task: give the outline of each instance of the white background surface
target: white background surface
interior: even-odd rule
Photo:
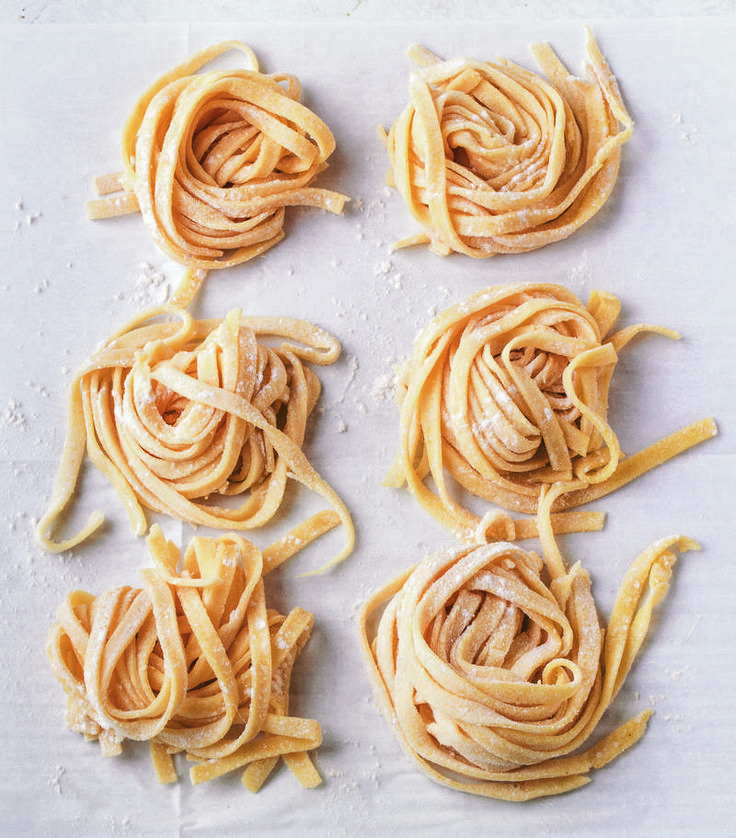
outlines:
[[[143,4],[4,4],[1,21],[0,218],[2,366],[0,385],[0,560],[0,664],[4,677],[0,718],[0,833],[16,836],[384,835],[515,835],[670,836],[732,834],[736,622],[733,617],[734,386],[734,239],[733,79],[736,26],[732,3],[564,3],[524,3],[404,4],[400,19],[390,19],[392,4],[354,1],[322,4],[251,3],[248,23],[239,4]],[[319,184],[345,191],[353,200],[342,218],[311,209],[289,214],[287,239],[256,262],[211,275],[193,311],[219,317],[235,305],[247,312],[305,317],[334,332],[345,353],[334,367],[318,369],[325,391],[308,440],[308,455],[354,513],[359,540],[352,557],[326,577],[297,578],[335,552],[342,534],[331,535],[268,578],[269,602],[285,611],[297,604],[316,613],[316,629],[294,672],[293,711],[320,720],[326,740],[315,757],[325,784],[305,792],[283,765],[255,797],[242,789],[236,775],[193,788],[183,768],[177,786],[156,785],[145,745],[126,747],[123,757],[104,761],[97,746],[63,729],[63,695],[45,662],[44,643],[57,606],[69,591],[138,583],[137,569],[148,563],[143,541],[131,535],[117,497],[93,468],[86,469],[73,517],[81,521],[93,505],[107,513],[104,535],[64,556],[46,556],[32,544],[31,525],[46,505],[63,441],[66,382],[98,342],[156,296],[139,279],[156,271],[173,284],[177,269],[155,249],[138,216],[93,223],[84,214],[93,176],[119,169],[119,131],[130,106],[144,86],[199,46],[237,37],[253,46],[266,72],[286,70],[301,78],[305,102],[329,123],[339,146]],[[624,302],[620,325],[652,321],[681,331],[681,342],[646,336],[627,349],[613,379],[611,422],[629,453],[707,414],[719,420],[720,436],[595,505],[609,516],[602,533],[561,538],[563,551],[588,568],[604,621],[626,567],[649,542],[675,531],[693,536],[704,550],[680,557],[671,591],[656,613],[651,636],[600,732],[649,706],[656,710],[643,741],[576,793],[519,805],[465,796],[430,783],[407,762],[375,708],[357,647],[355,616],[366,593],[451,539],[403,493],[380,486],[396,447],[397,412],[385,386],[394,364],[409,353],[413,336],[433,314],[484,285],[541,280],[564,283],[584,299],[594,287],[615,292]],[[444,56],[507,57],[533,68],[527,44],[548,39],[573,72],[583,65],[583,23],[590,24],[617,78],[636,124],[613,198],[597,217],[565,242],[531,253],[476,262],[415,249],[389,254],[388,244],[415,230],[398,196],[384,187],[387,162],[375,126],[391,124],[405,104],[409,66],[403,50],[418,41]],[[287,520],[251,538],[264,547],[316,502],[295,487]],[[186,545],[191,529],[162,520],[166,534]]]

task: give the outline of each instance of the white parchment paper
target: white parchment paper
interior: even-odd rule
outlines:
[[[0,550],[0,664],[4,677],[0,717],[0,832],[15,836],[455,835],[642,836],[728,835],[731,827],[736,573],[730,544],[734,503],[734,255],[736,170],[733,149],[735,19],[695,17],[587,20],[616,76],[636,124],[613,197],[600,214],[568,240],[533,253],[476,261],[457,256],[442,259],[422,248],[390,252],[391,243],[416,230],[398,195],[384,185],[387,162],[376,128],[390,125],[406,103],[409,65],[403,51],[417,41],[445,57],[509,58],[533,68],[527,44],[548,39],[574,73],[583,67],[583,20],[462,20],[436,21],[190,23],[1,26],[0,177],[0,329],[3,337],[0,385],[0,500],[3,510]],[[352,199],[343,217],[307,209],[290,213],[285,242],[252,263],[211,275],[193,307],[198,316],[221,316],[234,306],[250,313],[304,317],[335,333],[344,346],[339,363],[318,370],[325,389],[307,441],[308,455],[354,513],[359,542],[349,560],[326,576],[299,578],[334,553],[342,534],[334,533],[268,578],[268,594],[275,607],[303,606],[316,614],[315,632],[293,675],[293,711],[321,722],[325,739],[315,758],[325,784],[305,791],[283,766],[256,796],[244,791],[235,775],[193,788],[183,765],[177,786],[156,785],[145,745],[129,744],[120,758],[104,760],[98,747],[63,727],[63,694],[46,664],[44,642],[56,609],[68,591],[138,583],[137,570],[148,563],[144,542],[131,534],[117,496],[92,467],[85,470],[69,527],[96,507],[108,516],[104,534],[67,555],[45,556],[32,542],[31,527],[48,500],[64,437],[66,386],[75,367],[114,329],[147,305],[163,300],[180,270],[156,249],[138,216],[91,223],[84,214],[93,176],[119,170],[119,133],[128,110],[145,85],[197,48],[233,37],[252,45],[266,72],[286,70],[301,78],[305,102],[332,127],[338,147],[319,183],[346,192]],[[627,565],[653,540],[677,531],[695,538],[704,549],[681,557],[672,586],[634,669],[601,727],[601,734],[648,706],[656,710],[643,741],[573,794],[517,805],[465,796],[429,783],[403,756],[373,702],[357,645],[356,611],[370,590],[453,539],[422,512],[407,493],[381,487],[397,440],[397,411],[390,394],[394,366],[410,353],[414,334],[437,312],[485,285],[538,280],[563,283],[585,299],[593,288],[609,289],[623,300],[620,325],[651,321],[678,330],[681,341],[645,335],[626,349],[613,379],[611,422],[629,453],[701,417],[716,416],[719,436],[595,505],[608,514],[603,532],[561,538],[564,553],[590,571],[604,621]],[[251,539],[263,547],[316,503],[295,484],[285,518]],[[166,535],[186,545],[192,528],[162,519]]]

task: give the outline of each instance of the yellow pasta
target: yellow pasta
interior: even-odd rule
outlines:
[[[423,560],[371,596],[360,613],[361,644],[379,706],[408,757],[432,780],[463,792],[516,801],[565,792],[589,783],[588,773],[608,763],[643,736],[650,711],[644,711],[593,745],[588,740],[618,692],[646,636],[653,608],[666,593],[677,552],[698,548],[692,540],[678,536],[665,538],[645,549],[627,572],[605,632],[600,625],[588,575],[578,562],[567,571],[552,538],[547,509],[540,515],[545,559],[505,541],[444,550]]]
[[[125,123],[122,140],[123,171],[97,179],[97,190],[103,197],[88,203],[88,215],[95,220],[138,210],[158,247],[188,269],[171,302],[186,306],[201,285],[207,271],[242,263],[266,251],[282,239],[286,206],[315,206],[340,214],[347,196],[311,185],[334,150],[335,140],[327,125],[300,101],[301,87],[296,77],[283,73],[268,75],[259,71],[257,58],[249,47],[237,41],[227,41],[199,51],[161,77],[142,94]],[[204,66],[228,50],[239,50],[245,61],[245,68],[197,72]]]
[[[49,632],[47,650],[51,667],[67,696],[66,726],[98,741],[105,756],[119,755],[125,739],[149,742],[155,773],[161,783],[178,779],[172,755],[182,752],[195,763],[189,771],[193,783],[203,782],[234,770],[243,769],[242,782],[250,791],[257,791],[282,757],[304,787],[316,786],[322,781],[308,754],[322,743],[319,722],[289,715],[289,692],[292,667],[311,632],[314,615],[296,607],[286,617],[267,607],[262,577],[267,570],[261,551],[241,537],[230,533],[215,539],[196,537],[182,556],[155,524],[147,540],[154,567],[141,570],[143,587],[135,589],[125,586],[108,589],[96,597],[80,590],[70,593],[58,611],[58,621]]]
[[[85,540],[104,520],[97,512],[79,533],[59,542],[49,535],[71,499],[85,453],[115,487],[125,505],[134,532],[140,536],[148,530],[145,508],[197,525],[236,530],[255,529],[272,519],[280,506],[290,477],[321,495],[332,507],[305,521],[298,533],[305,543],[342,522],[346,533],[346,546],[326,567],[350,554],[354,539],[352,520],[342,500],[310,464],[302,449],[306,425],[322,387],[307,363],[330,364],[340,355],[340,345],[332,335],[305,321],[276,317],[245,317],[236,309],[221,320],[195,320],[184,310],[166,304],[143,313],[114,333],[78,371],[69,389],[67,437],[50,505],[36,527],[36,541],[45,549],[59,553]],[[282,340],[275,349],[260,341],[269,336]],[[225,504],[227,496],[244,496],[239,505]]]
[[[650,325],[635,325],[610,333],[621,308],[618,299],[609,293],[594,291],[586,307],[566,288],[544,282],[492,287],[476,293],[441,313],[416,337],[412,359],[401,369],[399,451],[384,483],[395,488],[405,484],[425,509],[463,541],[474,541],[484,520],[465,506],[453,481],[474,495],[509,511],[536,514],[544,486],[562,484],[555,511],[577,507],[611,492],[664,461],[716,434],[716,425],[710,418],[695,423],[626,458],[607,419],[609,386],[621,349],[636,335],[646,330],[677,338],[673,331]]]
[[[477,257],[534,250],[567,237],[598,212],[612,192],[618,175],[621,147],[631,136],[633,125],[614,78],[588,30],[586,43],[588,78],[577,78],[567,71],[547,43],[533,45],[532,52],[549,80],[504,59],[494,63],[464,59],[441,61],[426,50],[415,46],[408,53],[420,66],[412,75],[409,87],[410,102],[384,138],[391,165],[389,180],[399,191],[422,232],[400,244],[427,243],[442,256],[454,251]]]

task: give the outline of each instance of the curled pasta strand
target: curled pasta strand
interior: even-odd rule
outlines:
[[[188,269],[170,301],[185,307],[200,287],[208,271],[246,262],[271,248],[284,237],[285,208],[296,206],[315,206],[339,215],[348,199],[344,195],[311,185],[335,149],[335,139],[326,124],[300,101],[302,87],[294,75],[261,73],[253,49],[237,41],[225,41],[197,52],[155,81],[141,96],[125,122],[122,138],[123,171],[96,179],[96,187],[101,197],[86,204],[89,218],[100,219],[138,210],[158,247]],[[229,50],[239,51],[246,62],[243,68],[200,72],[205,65]]]
[[[502,59],[495,63],[462,59],[442,61],[422,47],[413,46],[408,54],[418,65],[409,82],[410,102],[384,138],[391,166],[389,182],[397,188],[423,232],[396,245],[427,243],[442,256],[454,251],[476,257],[533,250],[568,237],[598,212],[613,191],[619,168],[621,147],[628,141],[634,128],[615,80],[591,34],[586,30],[587,79],[572,76],[547,44],[534,44],[532,52],[548,79]]]
[[[634,562],[625,576],[605,633],[601,628],[588,575],[578,562],[568,570],[554,545],[555,555],[540,557],[509,542],[478,543],[438,552],[420,561],[370,596],[361,609],[359,621],[361,646],[379,707],[403,749],[419,769],[436,782],[464,792],[515,801],[565,792],[589,783],[589,773],[616,758],[642,737],[651,711],[644,711],[592,746],[589,742],[602,716],[611,705],[646,637],[653,608],[665,595],[677,553],[699,548],[691,539],[673,535],[651,545]],[[548,509],[540,508],[539,532],[550,533]]]
[[[263,580],[264,564],[261,552],[242,537],[230,533],[215,539],[196,537],[182,555],[155,524],[147,541],[154,567],[142,569],[143,588],[113,587],[96,597],[85,592],[71,592],[59,609],[58,620],[49,633],[47,648],[50,664],[67,697],[67,727],[99,741],[106,756],[120,754],[124,740],[149,741],[155,772],[161,783],[177,780],[172,755],[183,751],[194,764],[189,772],[193,783],[202,782],[243,767],[243,785],[256,792],[282,757],[301,783],[310,788],[322,781],[308,753],[321,744],[321,727],[316,721],[292,716],[288,713],[291,670],[313,627],[313,615],[297,607],[284,617],[266,606]]]
[[[77,535],[55,542],[49,533],[70,502],[85,453],[114,486],[126,507],[133,531],[140,536],[147,531],[146,509],[217,529],[251,530],[271,520],[281,505],[289,478],[296,480],[322,496],[332,508],[309,518],[300,531],[299,542],[307,543],[340,523],[346,530],[346,547],[323,570],[351,553],[354,537],[352,519],[341,499],[309,462],[302,449],[307,421],[317,401],[322,385],[306,363],[331,364],[340,354],[340,345],[332,335],[307,322],[286,318],[245,317],[236,309],[222,320],[195,321],[186,311],[167,304],[138,315],[106,341],[78,371],[70,387],[67,437],[49,508],[35,528],[36,542],[46,550],[59,553],[83,541],[104,521],[97,511]],[[214,497],[243,496],[240,505],[217,503]],[[261,341],[267,335],[283,339],[276,349]]]
[[[544,282],[492,287],[478,292],[439,314],[417,336],[412,357],[399,371],[399,448],[384,484],[395,487],[406,486],[428,512],[463,541],[474,541],[485,520],[461,504],[451,478],[472,494],[508,511],[536,515],[544,490],[557,484],[550,520],[558,533],[564,525],[557,515],[605,495],[679,453],[713,436],[717,430],[712,418],[702,420],[627,458],[607,417],[610,383],[621,351],[637,334],[647,331],[678,339],[676,332],[644,323],[612,332],[620,307],[619,299],[606,292],[594,291],[586,306],[566,288]],[[576,524],[592,529],[597,523],[581,512]]]

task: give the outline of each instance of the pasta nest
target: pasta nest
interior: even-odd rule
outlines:
[[[606,764],[642,736],[649,714],[645,711],[585,751],[584,746],[622,684],[646,634],[653,607],[666,593],[675,559],[673,551],[697,548],[691,540],[674,536],[653,544],[634,561],[624,580],[605,635],[600,626],[588,575],[578,563],[567,572],[554,555],[549,563],[507,541],[445,550],[426,558],[370,597],[360,614],[363,649],[379,705],[402,746],[419,768],[435,781],[466,792],[518,801],[558,793],[586,784],[588,771]]]
[[[543,488],[558,483],[564,488],[557,503],[558,509],[580,505],[617,487],[651,465],[650,451],[625,461],[615,434],[607,419],[609,387],[621,348],[643,329],[677,338],[676,332],[642,323],[608,334],[620,311],[620,301],[610,293],[593,291],[587,306],[563,286],[539,283],[491,287],[476,293],[438,315],[416,337],[412,358],[399,369],[400,447],[385,483],[392,486],[406,485],[425,508],[462,538],[473,537],[480,518],[467,508],[451,478],[474,495],[513,512],[536,513]]]
[[[64,550],[87,536],[101,521],[97,517],[76,537],[58,545],[49,540],[46,533],[67,502],[81,464],[85,441],[90,459],[111,481],[125,503],[134,531],[139,535],[148,530],[144,507],[190,523],[224,529],[251,529],[267,523],[279,509],[290,477],[297,480],[326,498],[333,508],[315,516],[312,536],[342,521],[348,529],[348,553],[352,542],[352,523],[343,502],[310,464],[302,449],[308,419],[317,401],[322,385],[306,363],[331,364],[340,354],[340,345],[332,335],[307,322],[286,318],[244,317],[235,309],[222,320],[194,320],[185,310],[166,305],[142,313],[110,338],[78,372],[70,389],[68,438],[49,512],[39,523],[36,536],[47,549]],[[239,506],[212,500],[228,496],[244,496]],[[269,347],[262,336],[281,337],[281,345]],[[159,315],[169,316],[169,322],[160,321]]]
[[[423,48],[413,47],[408,54],[422,66],[412,74],[409,89],[410,101],[385,138],[391,166],[390,179],[424,232],[399,244],[430,243],[433,250],[444,255],[453,251],[476,257],[533,250],[567,237],[599,211],[613,190],[618,174],[621,146],[630,138],[633,126],[613,77],[589,31],[587,35],[588,78],[576,78],[565,68],[547,44],[536,44],[531,49],[550,81],[505,59],[495,63],[464,59],[441,61]]]
[[[122,140],[124,173],[108,185],[103,177],[97,187],[102,193],[123,187],[126,196],[89,202],[87,211],[93,219],[139,209],[154,240],[172,258],[189,267],[206,270],[239,264],[264,252],[282,239],[285,208],[291,206],[317,206],[339,214],[348,198],[332,191],[310,186],[336,147],[334,137],[325,123],[300,101],[302,87],[296,77],[285,73],[265,74],[259,71],[257,58],[251,49],[238,41],[227,41],[197,52],[156,81],[144,92],[126,120]],[[197,72],[201,67],[228,50],[238,50],[245,59],[247,67]]]
[[[105,756],[120,754],[124,740],[149,741],[156,774],[162,783],[177,779],[171,754],[183,752],[196,763],[189,773],[196,784],[246,765],[242,783],[255,792],[282,756],[305,785],[315,785],[321,781],[306,752],[321,744],[321,728],[316,721],[289,716],[289,695],[292,667],[313,630],[313,615],[297,607],[286,617],[267,607],[263,583],[264,563],[262,554],[245,539],[229,534],[216,539],[194,538],[181,560],[178,550],[155,525],[148,540],[154,567],[141,570],[143,588],[115,587],[95,596],[83,591],[71,592],[59,609],[59,620],[49,632],[47,650],[52,669],[67,694],[67,727],[99,741]]]

